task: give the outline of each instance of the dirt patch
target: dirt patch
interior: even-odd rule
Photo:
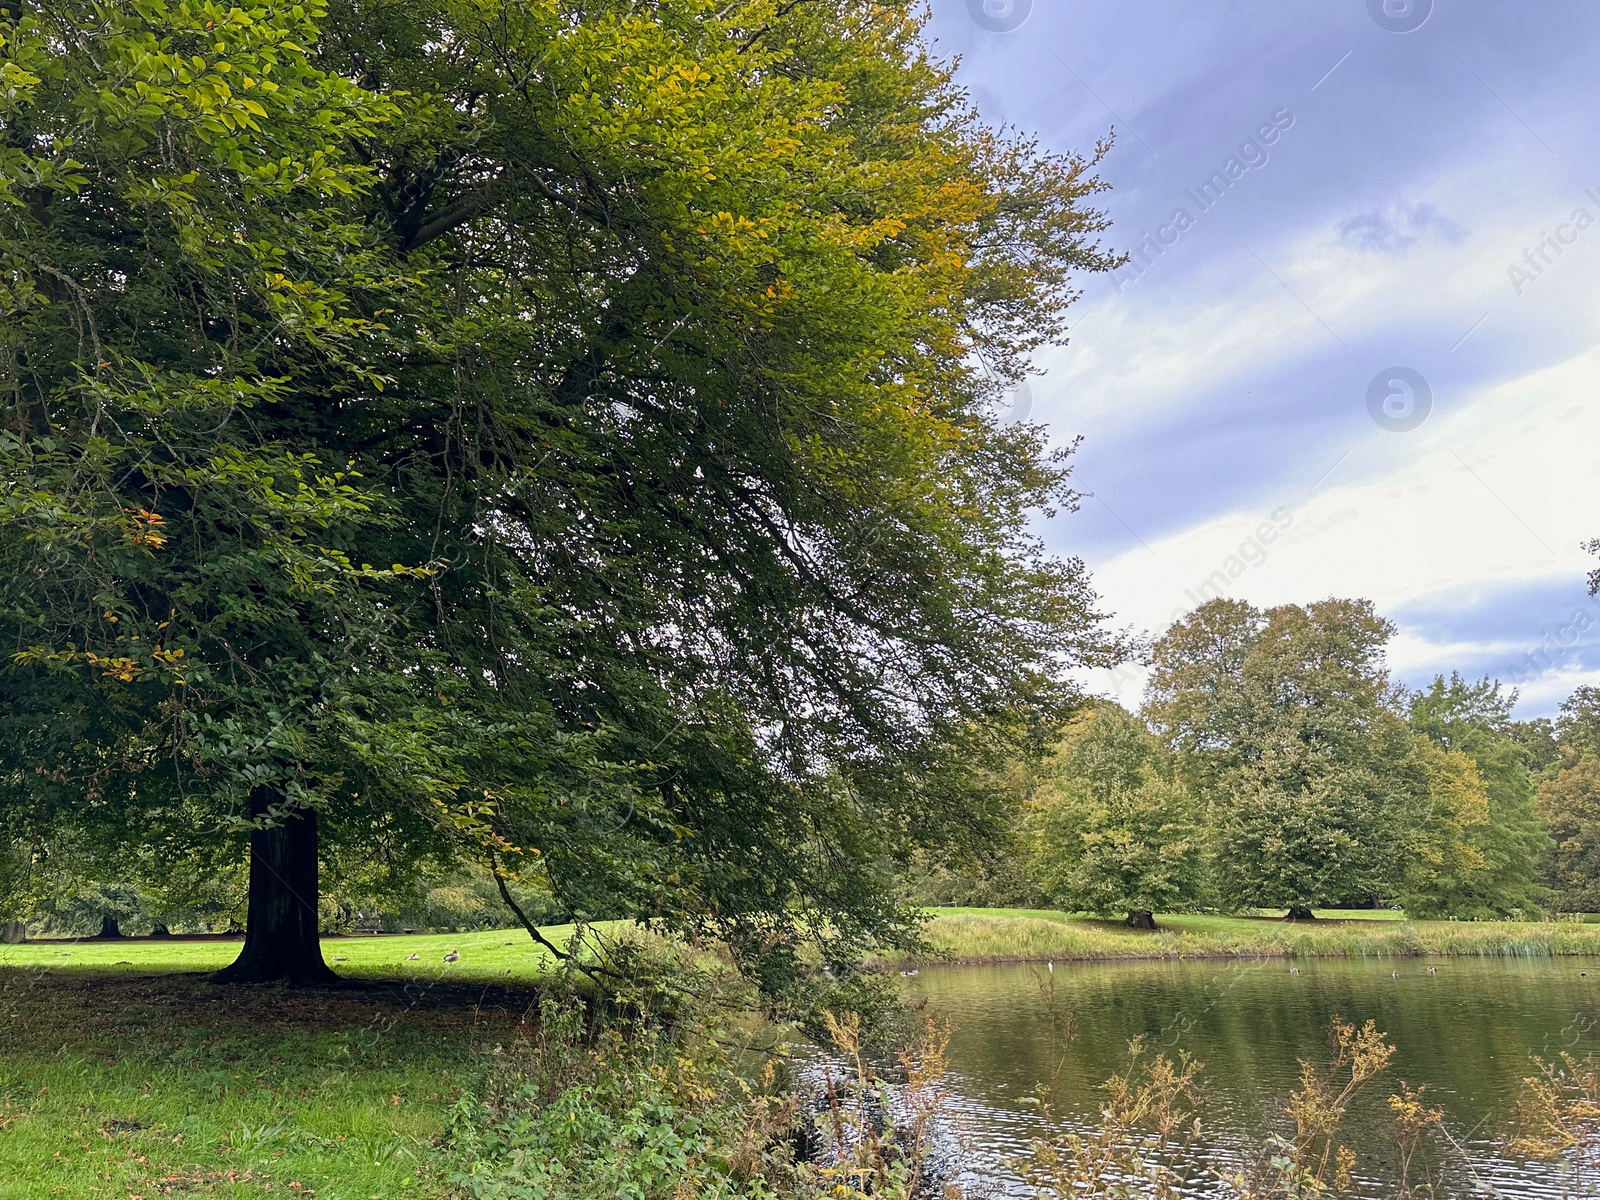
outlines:
[[[196,1028],[321,1032],[370,1028],[480,1029],[523,1025],[536,1012],[541,993],[537,987],[472,984],[422,979],[365,981],[353,986],[328,989],[293,989],[264,986],[213,984],[203,974],[169,974],[141,977],[0,970],[0,1045],[25,1037],[35,1044],[43,1032],[64,1044],[107,1045],[134,1038]]]

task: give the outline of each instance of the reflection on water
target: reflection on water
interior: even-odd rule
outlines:
[[[1358,1024],[1371,1017],[1398,1048],[1389,1068],[1351,1109],[1344,1140],[1361,1155],[1358,1169],[1366,1194],[1384,1195],[1394,1167],[1384,1100],[1402,1081],[1427,1087],[1427,1101],[1445,1112],[1448,1131],[1467,1151],[1443,1164],[1438,1194],[1545,1197],[1570,1194],[1571,1177],[1560,1167],[1512,1162],[1498,1145],[1512,1124],[1522,1079],[1533,1070],[1531,1056],[1594,1052],[1600,1004],[1600,963],[1584,959],[1528,960],[1424,959],[1319,960],[1298,964],[1298,976],[1282,958],[1227,962],[1146,962],[931,968],[909,981],[912,1002],[927,997],[929,1011],[953,1019],[952,1084],[975,1174],[1012,1193],[1020,1189],[1007,1163],[1025,1153],[1040,1124],[1030,1096],[1039,1087],[1060,1115],[1085,1122],[1095,1119],[1103,1080],[1126,1067],[1127,1041],[1137,1034],[1172,1057],[1183,1051],[1204,1062],[1207,1140],[1223,1143],[1215,1165],[1234,1160],[1270,1133],[1288,1131],[1282,1105],[1298,1082],[1300,1058],[1326,1065],[1328,1025],[1336,1014]]]

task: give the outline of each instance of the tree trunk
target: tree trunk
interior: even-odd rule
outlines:
[[[214,982],[283,983],[295,986],[325,986],[338,984],[341,978],[326,965],[320,949],[318,918],[318,837],[315,811],[301,808],[282,812],[275,826],[256,825],[250,836],[248,908],[244,946],[235,962],[212,977]],[[282,797],[272,789],[258,788],[250,793],[251,817],[258,823]]]
[[[1307,921],[1315,919],[1314,914],[1309,907],[1297,905],[1291,905],[1284,919],[1290,921]]]
[[[170,931],[166,924],[162,923],[157,923],[152,928],[149,936],[153,938],[158,937],[171,937]]]
[[[11,944],[23,944],[26,940],[26,927],[23,921],[14,919],[5,923],[0,929],[0,943]]]
[[[110,915],[103,915],[101,928],[95,938],[103,940],[120,939],[122,936],[117,918]]]
[[[1148,910],[1136,910],[1129,910],[1125,925],[1131,929],[1146,931],[1153,931],[1157,929],[1153,913]]]

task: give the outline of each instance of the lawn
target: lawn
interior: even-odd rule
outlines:
[[[0,946],[0,1198],[317,1196],[321,1200],[387,1200],[448,1195],[435,1149],[453,1103],[479,1087],[495,1049],[527,1032],[538,979],[551,958],[519,929],[460,934],[325,938],[322,949],[333,968],[357,984],[350,992],[209,985],[203,975],[230,962],[241,946],[236,937],[42,941]],[[559,945],[573,932],[568,925],[543,931]]]
[[[1274,915],[1215,916],[1206,914],[1159,916],[1157,932],[1134,932],[1118,922],[1082,914],[1020,909],[932,908],[926,933],[937,954],[931,959],[896,954],[887,960],[897,965],[942,958],[959,962],[978,962],[1137,958],[1376,956],[1460,955],[1533,956],[1600,954],[1600,926],[1573,922],[1488,922],[1412,921],[1391,910],[1318,910],[1316,921],[1289,923]]]
[[[639,1006],[595,1004],[589,989],[548,970],[550,959],[520,931],[326,939],[323,952],[349,980],[347,988],[299,989],[209,983],[207,973],[237,953],[238,939],[179,938],[36,942],[0,948],[0,1198],[319,1197],[323,1200],[492,1200],[541,1195],[550,1179],[581,1180],[587,1200],[619,1194],[666,1198],[682,1180],[724,1181],[736,1161],[745,1170],[767,1153],[766,1075],[751,1083],[741,1072],[767,1063],[729,1009],[744,1002],[743,984],[702,974],[671,945],[639,938],[634,953],[654,955],[641,971],[666,971],[692,989],[673,1001],[647,989]],[[542,931],[560,945],[572,927]]]
[[[147,978],[74,969],[0,970],[0,1197],[205,1197],[312,1196],[325,1200],[391,1200],[447,1194],[432,1153],[453,1103],[476,1085],[495,1046],[516,1036],[533,999],[529,991],[420,975],[411,985],[350,992],[287,993],[273,989],[213,986],[194,974]],[[162,967],[215,962],[220,949],[179,944],[162,948]],[[143,945],[121,952],[138,959]]]
[[[484,982],[531,981],[550,963],[550,956],[519,929],[467,933],[330,937],[322,939],[324,956],[334,970],[350,977],[424,978]],[[0,969],[45,967],[140,975],[156,972],[210,972],[225,966],[237,956],[242,942],[237,938],[176,938],[45,941],[0,946]],[[552,942],[564,946],[573,933],[572,925],[546,928],[542,931]],[[458,953],[459,961],[447,964],[442,960],[451,949]]]

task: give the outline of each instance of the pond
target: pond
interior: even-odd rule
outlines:
[[[972,1178],[1003,1194],[1024,1192],[1010,1164],[1026,1152],[1041,1123],[1030,1094],[1038,1087],[1059,1115],[1074,1123],[1092,1122],[1104,1098],[1099,1085],[1126,1067],[1128,1039],[1143,1034],[1149,1046],[1173,1057],[1183,1051],[1204,1063],[1206,1141],[1222,1143],[1195,1160],[1200,1172],[1239,1162],[1272,1132],[1285,1132],[1284,1102],[1299,1083],[1299,1059],[1327,1065],[1329,1024],[1336,1015],[1359,1024],[1371,1017],[1397,1048],[1389,1068],[1352,1109],[1344,1141],[1359,1153],[1358,1182],[1362,1195],[1392,1195],[1396,1176],[1385,1099],[1401,1082],[1427,1086],[1426,1101],[1445,1112],[1445,1127],[1462,1149],[1442,1156],[1435,1179],[1439,1195],[1499,1194],[1518,1198],[1571,1195],[1571,1169],[1513,1161],[1502,1148],[1534,1056],[1594,1052],[1600,1005],[1600,961],[1588,959],[1494,960],[1440,958],[1300,961],[1262,958],[1234,961],[1075,963],[928,968],[907,981],[911,1001],[953,1022],[951,1092]]]

